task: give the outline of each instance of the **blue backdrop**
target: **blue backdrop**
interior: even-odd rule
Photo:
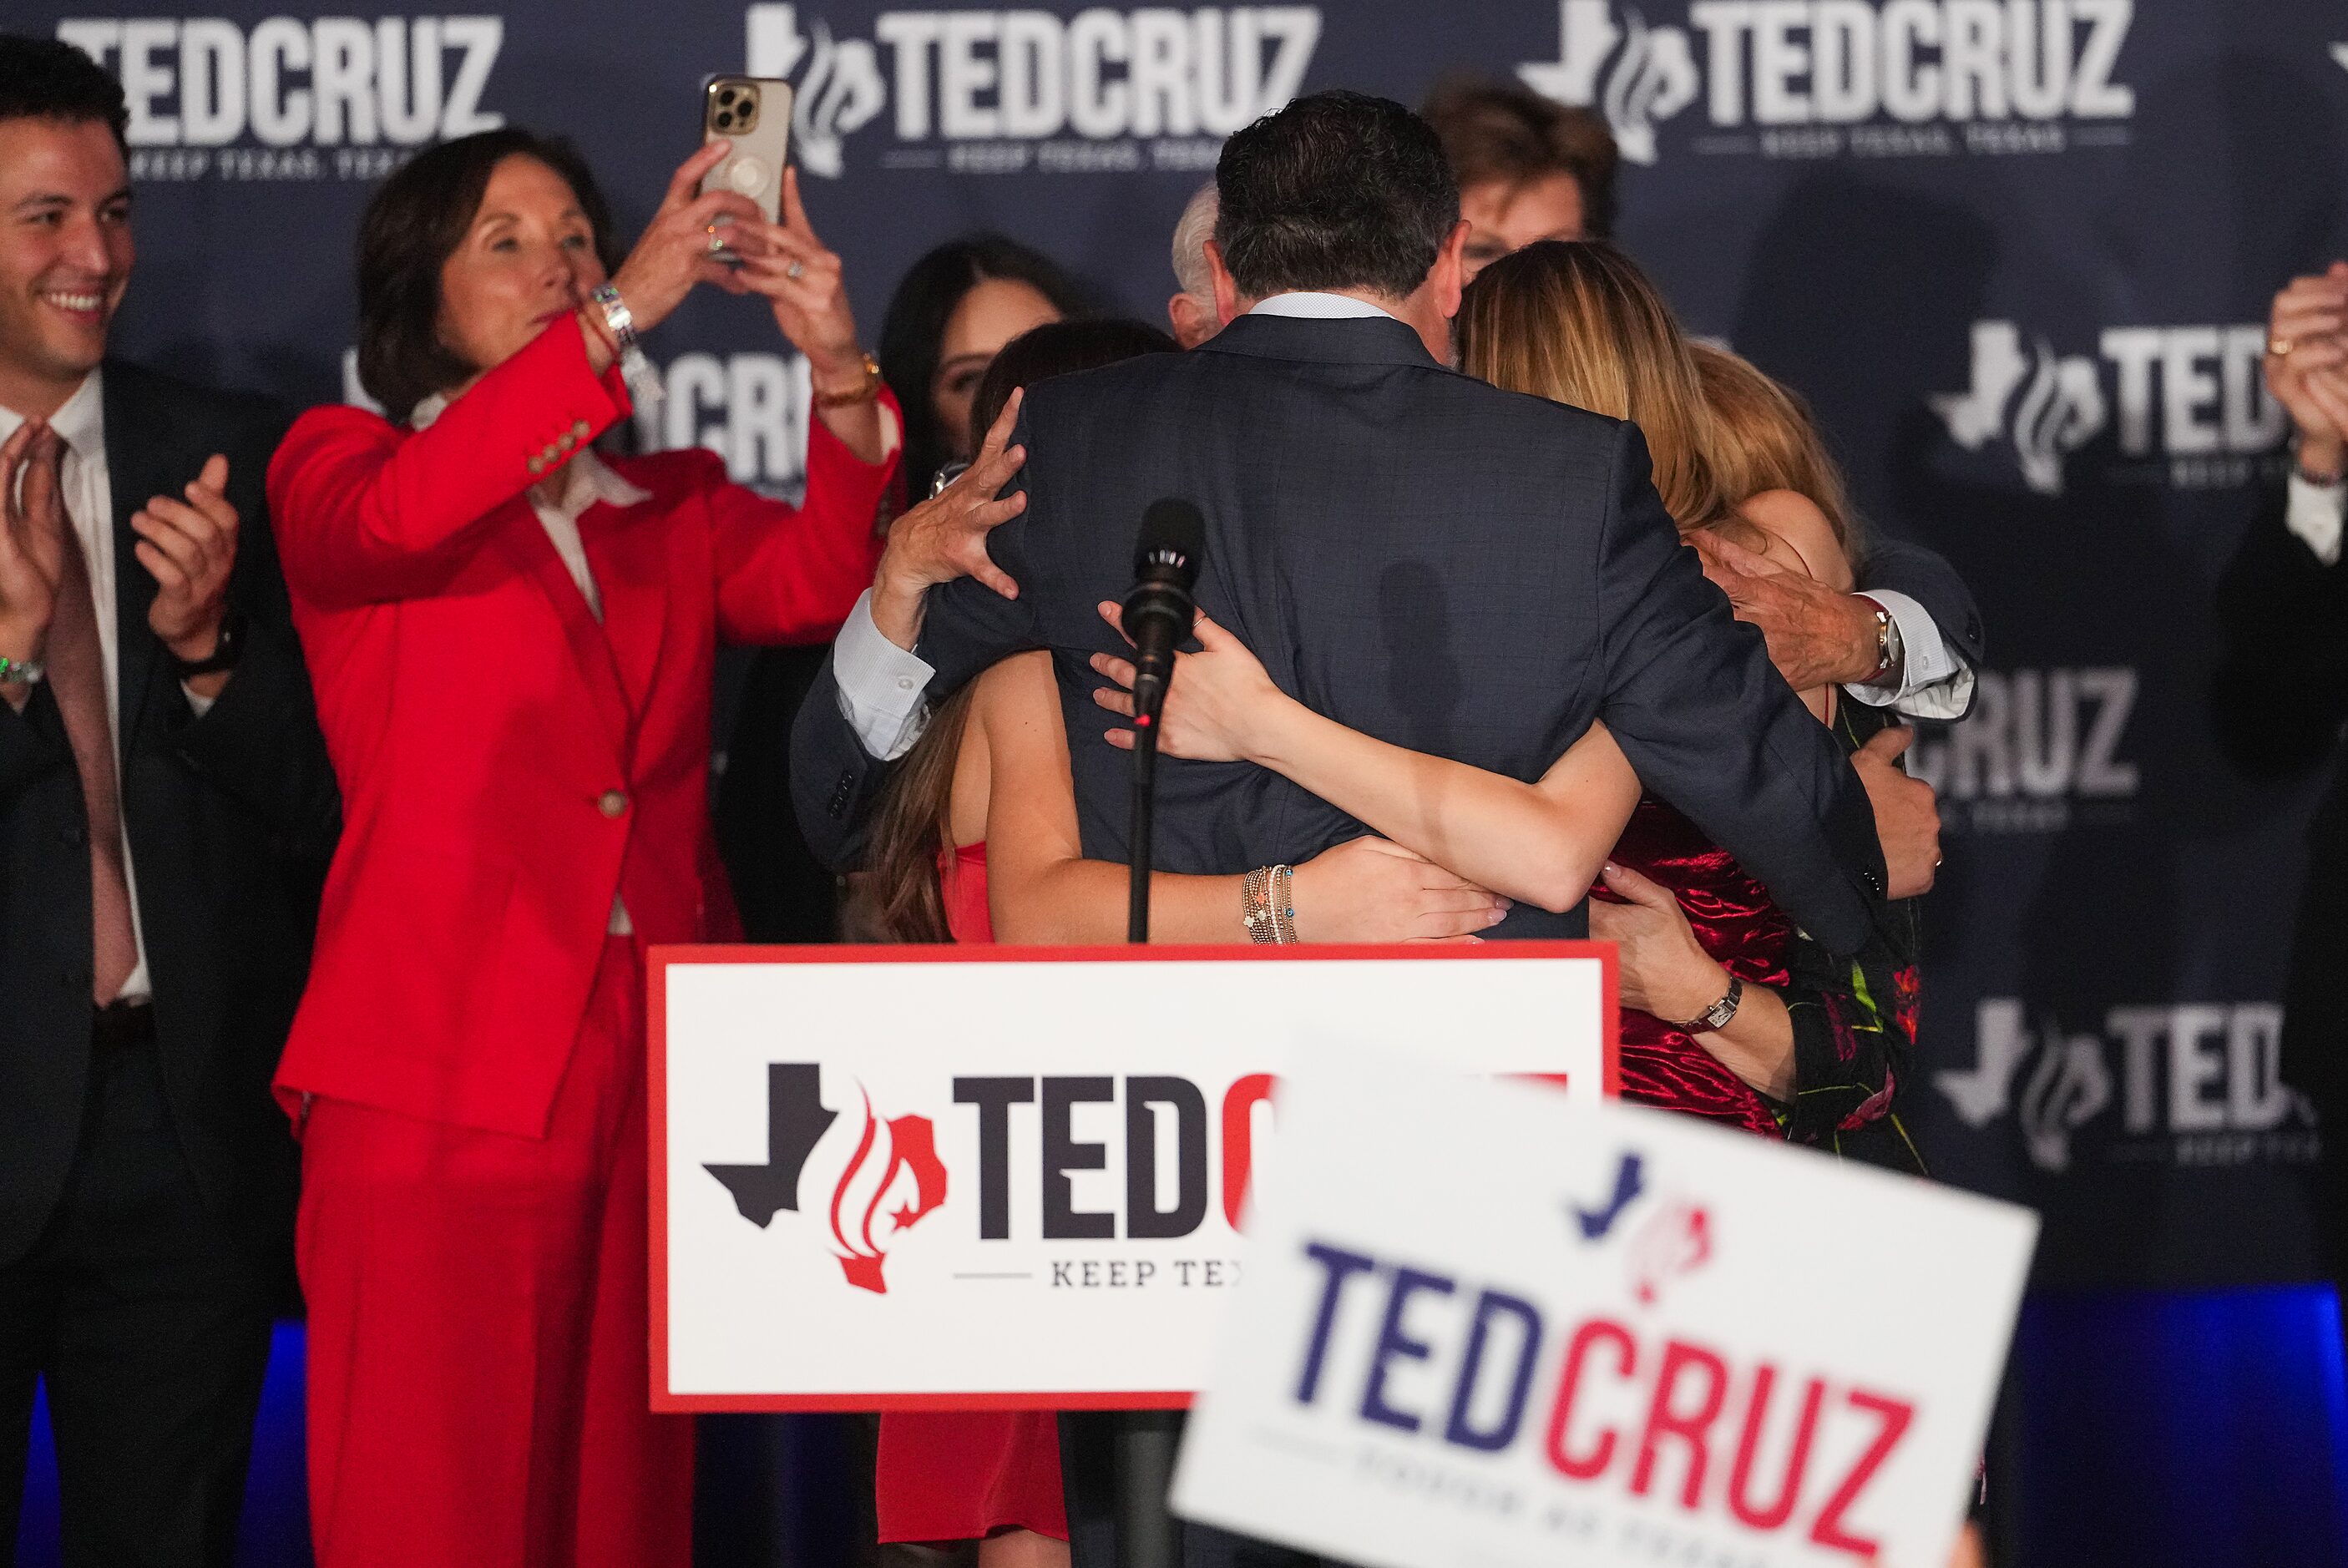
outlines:
[[[903,266],[942,237],[990,226],[1037,244],[1150,319],[1173,288],[1166,237],[1226,133],[1298,91],[1342,83],[1415,100],[1444,68],[1476,67],[1605,113],[1624,151],[1622,239],[1699,331],[1725,338],[1811,397],[1874,527],[1927,541],[1958,563],[1982,602],[1992,653],[1973,717],[1919,742],[1914,759],[1943,792],[1949,862],[1928,908],[1923,1066],[1907,1104],[1941,1175],[2033,1204],[2046,1216],[2039,1283],[2049,1287],[2236,1287],[2307,1280],[2315,1258],[2302,1183],[2319,1138],[2310,1109],[2275,1079],[2280,983],[2314,780],[2252,782],[2219,757],[2208,711],[2215,578],[2282,469],[2285,421],[2258,377],[2265,303],[2285,278],[2348,253],[2348,19],[2334,0],[1535,0],[1189,7],[886,8],[860,0],[687,6],[519,0],[470,15],[286,14],[237,0],[197,16],[102,15],[17,0],[5,25],[68,36],[119,72],[129,93],[141,261],[118,330],[121,350],[187,374],[311,403],[352,395],[350,247],[371,184],[419,144],[509,120],[571,133],[586,148],[633,232],[695,137],[701,77],[743,67],[798,83],[795,143],[815,224],[845,257],[868,340]],[[694,300],[654,340],[670,393],[644,431],[654,444],[713,446],[742,480],[788,493],[801,475],[806,379],[755,301]],[[2018,1358],[2052,1357],[2080,1320],[2042,1302]],[[2040,1438],[2069,1429],[2043,1401],[2016,1418]]]
[[[2031,1202],[2047,1216],[2041,1274],[2048,1283],[2229,1284],[2305,1278],[2313,1254],[2297,1179],[2316,1148],[2311,1113],[2274,1078],[2279,979],[2311,786],[2247,782],[2213,749],[2206,703],[2214,577],[2281,464],[2285,422],[2258,378],[2264,302],[2285,277],[2348,252],[2348,20],[2322,0],[2135,5],[2129,0],[1483,0],[1483,4],[897,10],[850,1],[680,7],[510,0],[501,15],[313,16],[232,3],[209,17],[93,16],[21,0],[12,25],[55,29],[116,67],[129,90],[141,260],[119,329],[124,350],[192,374],[314,403],[350,393],[350,240],[371,184],[420,143],[512,119],[580,139],[633,226],[696,136],[699,78],[744,67],[798,84],[795,139],[815,223],[845,257],[868,335],[902,267],[942,237],[988,225],[1038,244],[1153,319],[1172,290],[1166,237],[1226,133],[1297,91],[1342,82],[1414,99],[1447,67],[1505,74],[1608,115],[1625,151],[1622,237],[1698,330],[1724,337],[1811,397],[1876,527],[1927,540],[1967,573],[1987,614],[1992,655],[1974,717],[1915,752],[1945,797],[1950,864],[1928,914],[1924,1076],[1907,1100],[1941,1172]],[[670,394],[644,431],[655,443],[712,445],[744,480],[788,491],[798,481],[805,379],[755,301],[694,300],[656,338]]]

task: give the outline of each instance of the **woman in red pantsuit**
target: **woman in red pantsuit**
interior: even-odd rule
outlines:
[[[719,149],[689,160],[606,294],[608,217],[586,170],[566,146],[506,129],[428,150],[385,182],[362,223],[360,375],[399,424],[347,407],[311,410],[285,438],[268,478],[284,569],[345,802],[345,827],[327,887],[310,982],[276,1081],[304,1135],[300,1258],[310,1313],[309,1430],[313,1532],[323,1568],[680,1565],[690,1561],[691,1424],[648,1413],[643,946],[731,934],[706,810],[712,665],[716,643],[826,639],[872,575],[874,517],[894,467],[895,415],[858,344],[839,273],[788,191],[779,225],[736,195],[694,196]],[[782,332],[809,357],[817,401],[802,510],[732,485],[708,452],[599,459],[594,439],[627,416],[631,342],[703,281],[768,297]],[[712,254],[719,234],[744,261],[729,269]]]

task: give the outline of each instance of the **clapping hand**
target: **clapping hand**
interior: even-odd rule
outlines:
[[[139,541],[133,548],[138,560],[155,577],[159,588],[149,610],[149,626],[177,659],[194,664],[211,656],[216,649],[227,603],[227,591],[236,552],[239,514],[224,495],[230,469],[225,455],[212,454],[196,479],[185,487],[186,500],[158,495],[129,519]]]
[[[0,654],[20,663],[38,660],[54,612],[67,544],[59,480],[63,443],[46,422],[26,419],[0,447]]]
[[[2300,460],[2303,471],[2338,475],[2348,458],[2348,262],[2335,262],[2324,273],[2296,278],[2277,294],[2271,308],[2265,374],[2270,391],[2291,417],[2301,442]]]

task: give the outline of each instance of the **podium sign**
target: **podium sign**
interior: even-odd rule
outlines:
[[[2037,1227],[2028,1211],[1633,1106],[1563,1102],[1516,1085],[1468,1082],[1317,1047],[1300,1054],[1249,1239],[1249,1267],[1183,1442],[1173,1505],[1183,1515],[1376,1568],[1549,1568],[1553,1565],[1942,1563],[1963,1513]]]
[[[663,1409],[1143,1408],[1185,1406],[1205,1370],[1214,1323],[1241,1274],[1239,1228],[1254,1160],[1277,1136],[1273,1083],[1296,1039],[1322,1034],[1417,1057],[1451,1072],[1561,1078],[1568,1096],[1597,1099],[1612,1088],[1612,949],[1576,942],[1385,948],[659,948],[651,955],[654,1406]]]

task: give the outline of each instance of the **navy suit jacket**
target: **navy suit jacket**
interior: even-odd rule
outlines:
[[[191,386],[123,361],[104,366],[104,428],[112,496],[118,653],[118,780],[150,979],[159,1063],[178,1146],[209,1208],[238,1243],[263,1253],[290,1247],[296,1187],[296,1148],[268,1086],[304,981],[321,880],[339,827],[339,802],[273,548],[263,485],[267,462],[286,424],[282,409],[263,399]],[[0,1264],[23,1255],[55,1212],[83,1137],[92,1064],[90,863],[80,782],[51,687],[37,684],[23,714],[0,702],[0,950],[6,954],[0,1026]],[[229,596],[245,622],[242,655],[218,701],[198,717],[148,616],[158,583],[135,555],[131,516],[155,494],[177,495],[214,451],[229,457],[228,497],[241,516]]]
[[[1735,854],[1806,929],[1840,953],[1863,946],[1881,906],[1882,864],[1867,797],[1835,743],[1769,665],[1759,633],[1735,621],[1656,498],[1643,438],[1633,426],[1486,384],[1437,365],[1410,328],[1390,318],[1314,320],[1247,315],[1190,354],[1148,356],[1032,387],[1014,439],[1027,448],[1025,513],[991,536],[990,552],[1023,589],[1012,602],[967,579],[932,593],[921,647],[941,697],[1010,653],[1044,646],[1056,655],[1086,854],[1125,861],[1130,758],[1105,744],[1087,655],[1120,646],[1094,607],[1130,585],[1133,542],[1146,505],[1162,496],[1188,497],[1209,521],[1199,602],[1259,655],[1274,682],[1320,713],[1380,738],[1528,780],[1537,778],[1598,717],[1606,720],[1643,780]],[[1366,830],[1333,806],[1261,768],[1165,759],[1159,769],[1155,864],[1170,872],[1216,874],[1303,860]],[[884,775],[843,719],[828,666],[801,712],[794,739],[794,798],[811,844],[835,866],[853,861],[860,820]],[[1582,934],[1585,911],[1554,914],[1521,903],[1492,934],[1511,938]]]

